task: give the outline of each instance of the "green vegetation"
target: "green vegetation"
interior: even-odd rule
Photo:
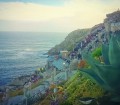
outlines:
[[[89,75],[92,79],[96,81],[96,83],[100,84],[100,86],[104,88],[107,92],[108,91],[112,93],[112,101],[118,101],[119,103],[120,99],[120,93],[119,95],[120,90],[120,86],[119,82],[120,78],[120,58],[119,60],[120,56],[120,40],[119,40],[120,38],[114,37],[112,37],[110,41],[109,45],[107,49],[103,48],[102,51],[103,49],[102,53],[103,57],[106,56],[105,58],[102,58],[106,61],[110,61],[108,62],[107,63],[107,64],[103,64],[100,62],[92,58],[91,54],[84,54],[84,57],[91,66],[91,68],[82,69],[81,71]],[[109,51],[106,51],[107,50]],[[108,64],[109,63],[109,66]]]
[[[112,37],[110,42],[108,56],[109,56],[109,60],[110,64],[114,67],[118,67],[116,68],[120,69],[120,40],[117,39],[120,39],[116,37]],[[120,38],[120,33],[119,36]]]
[[[69,34],[68,35],[63,42],[58,45],[57,45],[48,51],[49,54],[53,54],[53,55],[57,52],[59,52],[59,50],[65,50],[72,51],[76,44],[76,43],[80,41],[86,37],[90,31],[90,29],[79,29],[74,31]]]
[[[68,97],[66,101],[61,104],[62,105],[82,105],[79,101],[80,98],[83,97],[89,97],[96,98],[96,99],[102,96],[103,96],[104,92],[104,91],[100,86],[95,83],[94,83],[86,76],[84,76],[80,73],[82,72],[77,72],[70,80],[65,83],[64,87],[67,93]]]
[[[102,51],[102,47],[100,47],[96,48],[92,53],[92,55],[94,58],[98,58],[101,63],[102,59],[101,61]]]
[[[109,62],[109,58],[108,53],[109,49],[108,45],[102,45],[102,54],[104,63],[109,65],[110,63]]]
[[[79,71],[67,81],[65,81],[57,86],[61,88],[59,89],[57,93],[54,94],[57,96],[57,100],[59,101],[59,105],[82,105],[79,101],[80,98],[83,97],[91,97],[97,99],[103,96],[104,95],[104,91],[100,86],[93,82],[86,76],[82,75],[83,74]],[[52,87],[53,87],[55,86],[51,86],[51,87],[52,91],[50,90],[49,94],[45,96],[45,97],[41,102],[40,100],[39,105],[50,105],[51,99],[52,98],[50,98],[53,93],[54,95],[53,90],[53,88]],[[61,90],[62,87],[62,92],[60,91],[59,90]],[[38,105],[38,103],[34,104],[37,105]]]
[[[23,89],[18,89],[20,90],[14,90],[9,92],[9,96],[12,97],[19,95],[23,95]]]

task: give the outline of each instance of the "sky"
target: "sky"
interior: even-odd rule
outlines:
[[[90,28],[97,24],[102,23],[106,16],[106,14],[110,13],[119,9],[120,7],[120,0],[0,0],[0,31],[28,31],[47,32],[70,32],[77,29]]]

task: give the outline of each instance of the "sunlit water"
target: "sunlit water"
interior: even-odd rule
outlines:
[[[37,68],[42,67],[46,64],[47,57],[48,56],[44,54],[51,48],[57,44],[58,44],[62,41],[63,41],[67,34],[63,33],[48,33],[30,32],[0,32],[0,86],[9,83],[12,79],[22,75],[30,74],[34,72]]]

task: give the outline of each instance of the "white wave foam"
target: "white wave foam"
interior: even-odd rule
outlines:
[[[27,48],[21,51],[16,54],[16,59],[21,58],[25,58],[31,56],[35,54],[35,51],[33,49]]]
[[[32,51],[34,50],[30,48],[27,48],[23,51],[29,51],[27,52]]]

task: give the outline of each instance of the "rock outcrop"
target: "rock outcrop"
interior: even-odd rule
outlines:
[[[114,32],[120,30],[120,11],[119,10],[112,13],[106,15],[106,20],[105,18],[104,23],[106,31],[107,32]]]

